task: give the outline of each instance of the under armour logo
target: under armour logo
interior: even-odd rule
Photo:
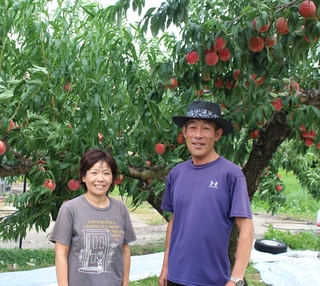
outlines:
[[[218,182],[211,181],[209,185],[210,188],[218,188]]]

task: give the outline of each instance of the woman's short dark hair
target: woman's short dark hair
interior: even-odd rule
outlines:
[[[109,191],[113,190],[114,186],[114,180],[117,178],[118,168],[116,161],[112,155],[106,151],[104,151],[98,148],[94,148],[85,152],[85,153],[81,159],[80,163],[79,180],[85,191],[87,192],[87,186],[82,180],[83,177],[86,176],[87,171],[91,169],[93,165],[100,161],[105,162],[108,164],[111,169],[112,174],[113,178],[112,183],[108,191]]]

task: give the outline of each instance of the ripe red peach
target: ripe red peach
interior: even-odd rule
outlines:
[[[284,19],[285,18],[281,17],[276,20],[276,24],[275,27],[279,34],[285,35],[285,34],[289,33],[288,24],[288,19],[284,20]]]

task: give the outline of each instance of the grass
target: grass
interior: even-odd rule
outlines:
[[[292,172],[286,173],[284,171],[280,171],[279,174],[281,177],[281,179],[286,187],[283,193],[286,197],[286,200],[284,204],[278,208],[276,215],[280,215],[294,220],[300,220],[307,221],[311,223],[315,223],[316,221],[317,213],[320,208],[320,201],[316,201],[306,190],[302,188],[298,181]],[[251,203],[252,211],[265,213],[268,208],[267,202],[262,200],[258,198],[258,193],[256,193]]]
[[[294,250],[301,250],[320,251],[320,236],[314,231],[308,230],[310,231],[301,231],[295,234],[293,234],[289,231],[281,231],[276,229],[275,230],[271,224],[268,228],[267,232],[265,233],[264,238],[271,239],[275,239],[282,242],[286,243],[288,247]]]
[[[305,220],[314,223],[316,220],[317,212],[320,208],[320,202],[316,202],[306,191],[302,189],[297,180],[292,173],[288,173],[280,172],[281,179],[286,186],[284,193],[287,197],[286,203],[278,209],[277,216],[284,216],[291,219]],[[20,270],[28,270],[52,266],[54,265],[54,249],[16,249],[0,249],[0,272],[4,272]],[[285,242],[292,250],[320,250],[320,236],[311,231],[303,231],[297,234],[293,234],[288,231],[275,230],[272,225],[265,234],[265,238],[273,238]],[[148,203],[144,203],[136,209],[132,208],[130,199],[122,198],[126,203],[130,212],[136,214],[139,218],[150,225],[159,225],[164,223],[165,221]],[[160,252],[164,251],[164,241],[160,240],[151,244],[139,245],[131,245],[131,251],[132,255],[140,255]],[[251,265],[249,265],[245,276],[249,286],[266,286],[260,279],[259,272]],[[251,203],[253,212],[258,212],[265,213],[268,208],[265,202],[260,200],[256,195]],[[157,285],[158,276],[152,276],[139,281],[130,282],[130,285],[151,286]],[[116,190],[114,190],[112,196],[120,198]]]
[[[246,270],[245,277],[247,284],[251,286],[262,286],[266,285],[265,283],[261,282],[260,275],[258,271],[250,264],[247,268]]]
[[[254,269],[252,265],[249,265],[246,272],[246,280],[248,285],[253,286],[264,286],[267,285],[261,282],[260,281],[260,276],[258,271]],[[152,276],[140,281],[136,281],[130,282],[130,286],[138,286],[136,285],[143,286],[153,286],[158,285],[158,277],[156,276]]]
[[[10,249],[0,248],[0,272],[21,271],[49,267],[54,265],[54,249],[49,248],[37,249],[22,249],[16,248]]]
[[[164,250],[164,241],[159,241],[159,242],[142,245],[131,245],[130,248],[131,254],[132,256],[143,255],[153,253],[163,252]]]
[[[130,286],[137,286],[135,285],[144,286],[153,286],[158,285],[158,277],[154,275],[155,276],[151,276],[143,280],[130,282]]]

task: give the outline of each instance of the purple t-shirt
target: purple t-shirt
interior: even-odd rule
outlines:
[[[168,279],[173,282],[184,285],[192,286],[196,285],[217,286],[225,285],[230,276],[230,266],[228,255],[229,238],[235,217],[252,218],[245,177],[241,169],[236,165],[222,157],[210,163],[202,165],[193,165],[191,160],[177,165],[169,174],[162,204],[162,210],[174,213],[174,218],[170,244]]]

